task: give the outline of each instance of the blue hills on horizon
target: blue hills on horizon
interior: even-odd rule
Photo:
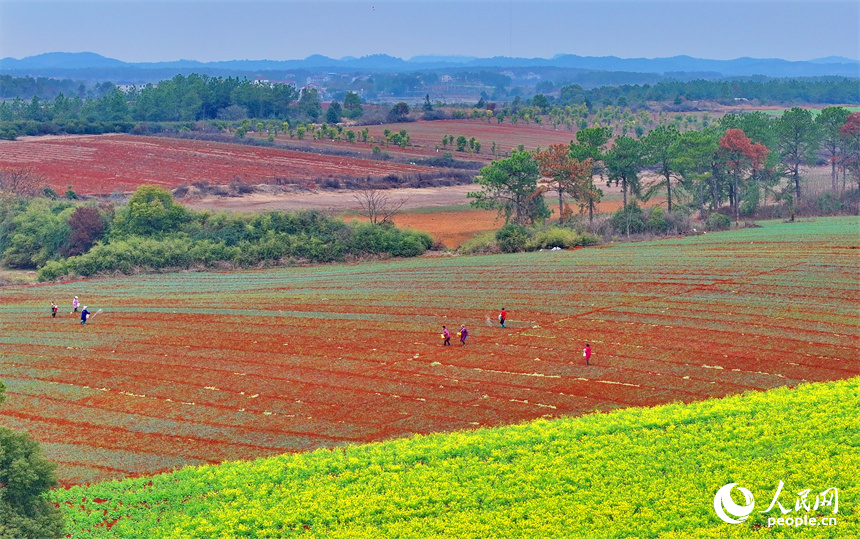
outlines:
[[[143,70],[193,69],[201,72],[230,73],[263,73],[267,71],[299,70],[314,71],[320,70],[401,72],[436,69],[493,68],[502,69],[557,68],[587,71],[598,71],[666,74],[681,73],[707,73],[710,78],[760,75],[770,77],[810,77],[829,76],[860,77],[860,60],[833,56],[805,61],[791,61],[772,58],[766,59],[745,57],[728,60],[701,59],[683,55],[663,58],[621,58],[613,56],[593,57],[559,53],[551,58],[516,58],[500,56],[489,58],[429,55],[415,56],[407,60],[384,54],[336,59],[320,55],[294,60],[236,60],[205,62],[186,60],[159,62],[126,62],[91,52],[50,52],[20,59],[8,58],[0,59],[0,73],[17,76],[65,76],[84,75],[87,70]]]

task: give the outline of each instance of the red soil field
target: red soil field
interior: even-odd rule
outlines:
[[[142,184],[153,184],[171,188],[203,181],[213,184],[225,184],[238,178],[250,184],[273,183],[278,177],[307,186],[327,177],[359,177],[426,172],[433,170],[427,167],[408,165],[368,159],[360,159],[226,143],[126,135],[94,135],[88,136],[37,137],[15,141],[0,141],[0,167],[31,167],[46,179],[49,186],[62,194],[69,186],[79,194],[107,194],[132,191]]]
[[[327,178],[358,178],[426,172],[438,170],[428,167],[370,159],[373,144],[307,140],[299,141],[282,134],[277,137],[278,142],[302,145],[311,151],[295,151],[238,144],[116,134],[30,137],[15,141],[0,141],[0,167],[31,167],[46,179],[48,186],[61,193],[70,187],[79,194],[108,194],[132,191],[141,184],[154,184],[169,188],[200,182],[208,182],[217,185],[240,179],[250,184],[272,183],[279,179],[308,186]],[[572,132],[533,125],[494,124],[475,120],[447,120],[439,121],[367,126],[376,141],[384,140],[384,129],[398,131],[405,128],[412,138],[412,146],[406,149],[382,146],[389,154],[422,157],[442,155],[434,149],[444,135],[475,137],[483,144],[482,153],[473,155],[448,148],[459,159],[491,161],[491,142],[497,142],[498,152],[508,152],[521,143],[529,149],[556,143],[568,143],[574,136]],[[312,152],[314,147],[324,147],[367,153],[368,159],[320,154]],[[364,126],[353,128],[360,131]]]
[[[449,248],[454,249],[458,247],[465,241],[481,233],[497,230],[503,223],[503,219],[499,218],[497,211],[479,210],[465,210],[463,211],[417,212],[403,213],[395,216],[394,221],[397,226],[427,232],[438,242]]]
[[[0,377],[8,387],[7,401],[0,410],[0,424],[30,432],[58,465],[62,482],[70,484],[169,470],[179,466],[231,460],[433,432],[501,425],[532,419],[678,401],[684,402],[811,381],[847,378],[860,374],[860,324],[857,280],[856,217],[820,223],[773,224],[762,228],[643,244],[618,244],[570,251],[498,256],[432,258],[240,272],[152,275],[0,289]],[[456,329],[467,323],[471,335],[466,346],[441,347],[441,325]],[[68,311],[71,296],[79,295],[92,310],[105,309],[84,327]],[[593,365],[583,365],[581,351],[586,341],[594,345]],[[505,330],[494,318],[502,305],[511,313]],[[61,303],[61,317],[52,320],[48,307],[52,299]]]

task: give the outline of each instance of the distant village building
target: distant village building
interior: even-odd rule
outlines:
[[[252,81],[252,84],[269,86],[270,87],[274,87],[275,85],[282,84],[289,85],[295,87],[297,86],[295,80],[289,79],[279,80],[275,80],[259,78]]]
[[[443,75],[440,79],[441,82],[444,83],[450,83],[454,81],[454,79],[452,76],[448,75]]]

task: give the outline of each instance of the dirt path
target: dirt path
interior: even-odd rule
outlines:
[[[292,193],[270,194],[257,193],[240,197],[227,198],[223,197],[208,197],[183,201],[186,206],[200,210],[255,211],[291,211],[307,209],[336,212],[358,211],[361,207],[356,199],[357,191],[347,190],[335,191],[311,191]],[[476,190],[474,185],[424,188],[407,188],[384,191],[394,204],[405,200],[401,210],[409,210],[421,208],[434,208],[469,204],[465,193]]]

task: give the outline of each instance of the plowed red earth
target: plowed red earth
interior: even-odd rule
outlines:
[[[0,289],[0,379],[7,385],[7,401],[0,409],[0,424],[29,431],[58,466],[64,485],[169,470],[179,466],[232,460],[424,433],[487,426],[622,407],[697,400],[752,390],[860,375],[860,322],[857,272],[856,217],[806,223],[769,223],[763,228],[659,242],[518,255],[437,258],[229,273],[181,273]],[[471,330],[466,346],[443,347],[439,336],[443,323],[456,332],[462,322]],[[83,327],[67,306],[74,294],[99,314]],[[593,365],[584,365],[581,351],[586,341],[594,345]],[[495,316],[502,305],[511,312],[506,329],[500,327]],[[53,320],[48,312],[51,300],[61,303],[61,315]]]
[[[13,141],[0,141],[0,165],[7,167],[31,167],[46,179],[51,188],[64,193],[69,186],[79,194],[110,194],[117,191],[132,191],[141,184],[155,184],[168,188],[204,181],[214,184],[225,184],[238,178],[250,184],[270,183],[279,177],[307,186],[329,177],[374,177],[396,174],[428,172],[433,168],[368,159],[359,159],[236,144],[126,135],[94,135],[90,136],[39,137]]]

